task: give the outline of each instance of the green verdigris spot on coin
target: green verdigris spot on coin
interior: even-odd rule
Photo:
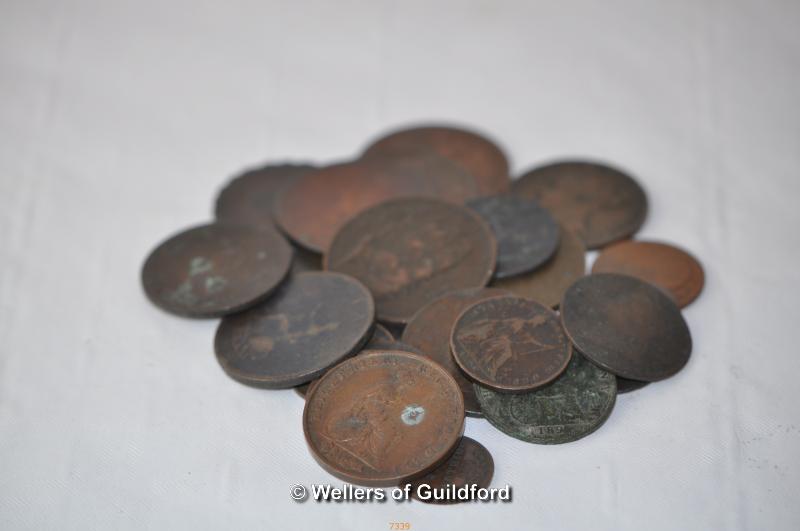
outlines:
[[[487,420],[498,429],[508,435],[523,441],[539,444],[559,444],[577,440],[593,432],[601,426],[611,413],[616,399],[617,389],[615,376],[591,363],[575,350],[565,372],[550,385],[528,393],[520,394],[500,393],[474,383],[476,395]]]

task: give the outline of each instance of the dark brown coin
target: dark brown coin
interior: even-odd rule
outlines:
[[[685,307],[698,296],[704,286],[704,272],[698,261],[684,250],[668,244],[642,241],[624,241],[604,249],[595,262],[592,269],[592,273],[618,273],[633,276],[654,284],[669,293],[681,308]]]
[[[484,286],[491,277],[496,258],[496,244],[490,228],[478,215],[465,207],[431,199],[415,198],[390,201],[369,209],[351,220],[338,232],[324,260],[326,269],[346,273],[362,281],[375,297],[378,319],[393,323],[406,323],[418,309],[439,296],[456,289]]]
[[[554,256],[542,266],[531,272],[509,278],[493,280],[492,286],[510,291],[520,296],[537,301],[549,307],[556,308],[560,302],[566,289],[576,280],[585,275],[585,248],[581,241],[572,233],[561,228],[559,245]]]
[[[499,195],[473,199],[467,205],[477,212],[492,228],[498,243],[497,265],[494,274],[494,278],[505,278],[533,270],[551,258],[558,247],[559,239],[559,227],[550,213],[532,200],[508,195]]]
[[[382,325],[376,323],[374,327],[370,340],[363,346],[361,352],[378,349],[391,350],[405,350],[402,348],[394,348],[396,345],[396,341],[389,331]],[[315,379],[310,382],[294,387],[295,391],[302,397],[306,396],[309,388],[319,380]]]
[[[487,299],[471,305],[456,320],[451,336],[451,348],[455,361],[470,378],[485,386],[499,391],[516,393],[534,390],[555,380],[567,368],[573,350],[562,328],[557,315],[553,310],[534,301],[514,296],[502,296]]]
[[[359,213],[386,200],[408,196],[433,197],[458,203],[477,196],[476,186],[471,176],[451,162],[434,154],[430,154],[413,159],[407,158],[363,160],[331,166],[308,173],[291,184],[281,196],[275,214],[276,220],[282,229],[297,243],[310,250],[320,253],[327,250],[334,236],[344,223]]]
[[[453,161],[460,167],[469,172],[476,180],[481,195],[492,195],[506,192],[510,184],[508,161],[500,148],[489,140],[475,133],[466,130],[439,126],[429,126],[399,130],[379,139],[367,148],[363,157],[370,158],[377,156],[406,156],[415,157],[432,152]]]
[[[271,294],[287,275],[292,259],[292,251],[288,243],[274,228],[267,226],[258,228],[228,224],[210,224],[195,227],[171,236],[152,251],[143,265],[141,276],[144,291],[152,302],[167,312],[187,317],[216,317],[239,311],[258,302]]]
[[[458,488],[475,484],[479,488],[486,488],[490,485],[494,471],[494,464],[492,456],[483,445],[471,438],[464,436],[454,452],[443,464],[427,474],[411,482],[411,496],[426,503],[441,504],[450,504],[459,503],[459,499],[441,499],[437,494],[435,499],[432,489],[445,489],[451,486]]]
[[[313,380],[333,365],[358,350],[368,339],[374,323],[374,304],[370,293],[359,281],[341,274],[320,272],[295,274],[269,300],[244,312],[227,317],[222,320],[215,337],[215,350],[219,363],[229,376],[243,383],[265,388],[288,388]]]
[[[473,386],[455,362],[451,354],[450,343],[451,331],[459,315],[468,307],[477,302],[490,297],[508,295],[504,290],[488,288],[469,288],[448,293],[428,304],[415,313],[403,332],[402,341],[419,349],[427,357],[444,367],[454,378],[463,392],[466,413],[471,416],[482,417],[479,404],[475,396]]]
[[[617,391],[619,394],[631,392],[639,389],[649,384],[649,382],[627,379],[616,375]]]
[[[577,349],[593,362],[612,373],[625,378],[649,382],[663,379],[675,374],[688,362],[692,347],[690,332],[679,309],[671,298],[655,286],[631,276],[605,273],[590,275],[579,280],[568,289],[561,304],[561,316],[565,331]]]
[[[216,200],[215,211],[216,218],[221,221],[251,225],[272,225],[274,205],[276,198],[285,187],[296,178],[314,169],[314,166],[306,165],[282,164],[284,165],[268,165],[254,170],[248,171],[232,179],[220,192]]]
[[[634,179],[618,170],[601,164],[568,161],[542,166],[526,173],[513,183],[512,190],[515,195],[537,200],[541,206],[551,211],[559,222],[578,236],[588,248],[595,249],[634,234],[644,222],[647,212],[647,199],[644,191]]]
[[[385,486],[402,484],[435,468],[449,456],[459,442],[464,426],[464,411],[462,393],[453,379],[443,368],[424,357],[408,353],[392,351],[371,351],[347,360],[328,371],[309,392],[303,415],[304,433],[311,452],[323,468],[338,477],[352,483],[364,485]]]

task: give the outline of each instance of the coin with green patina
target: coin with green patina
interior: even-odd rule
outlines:
[[[539,444],[559,444],[577,440],[597,430],[609,416],[615,403],[617,389],[615,376],[591,363],[575,351],[565,372],[551,385],[525,394],[510,394],[497,392],[475,383],[475,392],[485,417],[495,427],[506,434],[522,441]]]

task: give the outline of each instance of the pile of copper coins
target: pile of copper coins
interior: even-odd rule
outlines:
[[[695,257],[668,243],[630,239],[644,223],[649,205],[643,188],[629,174],[605,164],[570,159],[536,167],[512,180],[504,152],[492,141],[466,129],[434,126],[397,130],[374,141],[357,160],[320,167],[309,165],[269,165],[235,176],[217,195],[214,222],[189,228],[168,238],[152,251],[142,269],[142,284],[149,299],[162,310],[189,318],[222,317],[213,345],[222,370],[240,383],[266,389],[295,389],[306,401],[301,425],[311,454],[330,474],[365,487],[425,483],[437,487],[490,484],[494,468],[492,456],[480,443],[463,436],[466,415],[484,418],[504,434],[534,444],[573,442],[597,430],[611,414],[617,395],[675,375],[688,361],[693,343],[681,310],[703,290],[704,272]],[[586,271],[586,250],[600,250],[589,275]]]

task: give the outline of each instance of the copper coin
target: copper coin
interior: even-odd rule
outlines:
[[[397,351],[371,351],[347,360],[327,372],[309,392],[303,415],[304,433],[311,452],[324,469],[343,480],[360,485],[386,486],[404,483],[435,468],[449,456],[460,440],[464,426],[464,409],[462,395],[455,381],[443,368],[422,356]]]
[[[616,375],[617,388],[617,392],[620,394],[631,392],[639,389],[649,384],[649,382],[627,379]]]
[[[374,303],[368,290],[355,279],[336,273],[319,272],[294,275],[267,301],[244,312],[226,317],[221,322],[215,337],[215,350],[219,363],[229,376],[243,383],[265,388],[289,388],[312,380],[323,373],[330,367],[356,351],[368,340],[374,321]]]
[[[658,288],[634,277],[617,274],[604,273],[590,275],[579,280],[568,289],[561,304],[561,316],[566,333],[579,351],[599,366],[619,376],[640,381],[656,381],[674,375],[687,363],[692,349],[692,341],[688,327],[674,301]]]
[[[572,233],[561,228],[559,245],[554,256],[542,266],[531,272],[509,278],[493,280],[492,286],[510,291],[520,296],[534,300],[549,307],[556,308],[560,302],[566,289],[576,280],[585,275],[585,256],[586,250],[582,242]]]
[[[532,200],[508,195],[499,195],[472,199],[467,205],[477,212],[492,228],[498,243],[497,265],[494,274],[494,278],[505,278],[533,270],[551,258],[557,249],[559,241],[559,227],[550,213]]]
[[[308,173],[291,184],[281,196],[275,213],[276,221],[288,236],[301,246],[318,253],[326,251],[337,231],[350,219],[359,213],[386,200],[408,196],[431,197],[461,203],[477,195],[476,188],[471,176],[446,159],[430,154],[415,159],[403,158],[392,159],[364,160],[330,166]]]
[[[248,171],[234,178],[220,191],[215,204],[215,214],[217,219],[221,221],[251,225],[272,225],[274,205],[277,197],[284,188],[296,178],[314,169],[313,165],[305,165],[283,164],[281,165],[269,165],[253,170]]]
[[[152,302],[167,312],[188,317],[216,317],[239,311],[252,305],[270,295],[287,275],[292,259],[292,251],[285,239],[272,227],[251,227],[228,224],[208,224],[194,227],[172,236],[156,247],[147,258],[142,268],[141,277],[145,293]]]
[[[446,489],[450,487],[457,488],[476,484],[477,488],[486,488],[490,485],[494,471],[494,462],[490,453],[483,445],[471,438],[464,436],[451,456],[441,465],[427,474],[411,482],[411,494],[416,500],[434,504],[449,504],[460,503],[459,499],[442,499],[434,498],[431,489]]]
[[[376,323],[369,341],[363,346],[361,352],[368,350],[385,349],[388,347],[394,347],[396,342],[394,338],[388,330],[383,326],[377,323]],[[305,397],[309,388],[319,380],[315,379],[310,382],[294,387],[295,390],[300,396]]]
[[[595,262],[592,269],[592,273],[618,273],[633,276],[651,283],[663,289],[670,294],[681,308],[685,307],[698,296],[704,286],[704,272],[698,261],[686,251],[669,244],[641,241],[624,241],[604,249]]]
[[[634,179],[619,170],[601,164],[569,161],[542,166],[526,173],[513,183],[512,190],[514,194],[538,201],[540,205],[551,211],[559,222],[578,236],[588,248],[595,249],[632,235],[642,226],[647,213],[647,199],[644,191]]]
[[[461,288],[484,286],[492,276],[496,258],[496,244],[490,228],[478,215],[465,207],[431,199],[412,198],[390,201],[369,209],[351,220],[338,232],[324,260],[325,269],[346,273],[362,281],[371,290],[376,302],[378,320],[394,323],[406,323],[418,309],[443,294]]]
[[[457,382],[463,393],[466,413],[471,416],[482,417],[479,404],[475,396],[473,386],[455,362],[451,354],[450,343],[451,331],[459,315],[468,307],[477,302],[490,297],[509,294],[505,290],[486,288],[469,288],[448,293],[428,304],[415,313],[403,332],[402,341],[417,348],[427,357],[444,367]]]
[[[492,195],[506,192],[510,184],[508,161],[501,149],[491,141],[471,131],[449,127],[437,126],[426,126],[395,131],[373,142],[365,151],[364,157],[369,158],[377,156],[400,155],[415,157],[427,153],[432,152],[451,160],[474,176],[481,195]]]
[[[515,296],[502,296],[482,300],[468,307],[457,319],[451,332],[451,348],[455,361],[471,379],[489,388],[505,392],[518,393],[534,390],[555,380],[566,368],[572,355],[571,345],[562,328],[558,316],[553,310],[534,301]]]

